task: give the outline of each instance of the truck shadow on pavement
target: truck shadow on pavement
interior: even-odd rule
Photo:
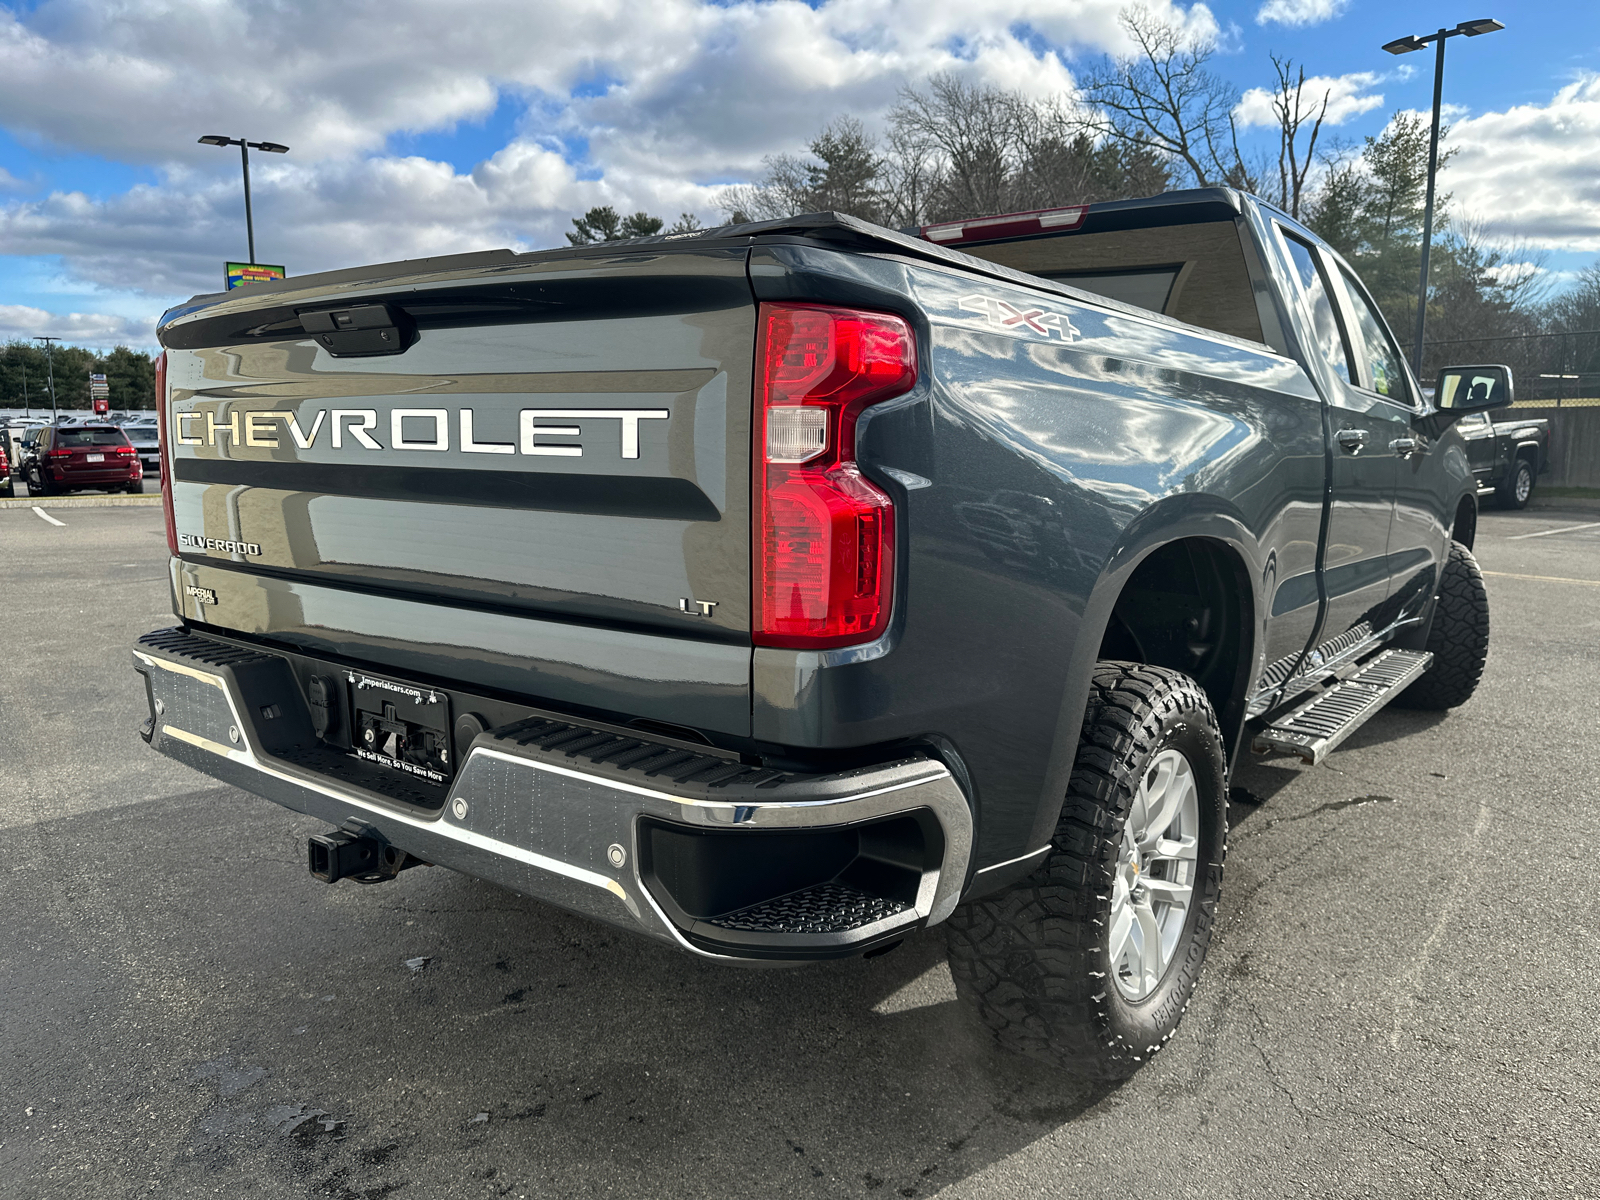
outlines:
[[[52,1143],[114,1147],[128,1178],[161,1177],[165,1196],[254,1187],[347,1197],[460,1194],[471,1179],[491,1195],[925,1195],[995,1163],[1107,1100],[1112,1089],[1080,1087],[1046,1066],[997,1054],[954,995],[937,929],[884,956],[784,971],[716,966],[444,870],[417,869],[384,886],[320,885],[305,873],[302,838],[321,826],[239,793],[218,788],[30,827],[27,839],[73,852],[32,854],[8,877],[13,945],[35,945],[25,974],[0,973],[17,1002],[0,1021],[9,1097],[61,1131]],[[195,855],[196,830],[229,853]]]

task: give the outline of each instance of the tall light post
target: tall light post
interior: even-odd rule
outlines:
[[[236,145],[241,148],[249,261],[252,266],[256,263],[253,238],[253,220],[251,207],[248,150],[252,148],[271,153],[288,153],[289,146],[271,142],[250,142],[242,138],[230,138],[220,135],[207,135],[198,139],[199,144],[223,147]]]
[[[1421,377],[1436,176],[1441,116],[1442,87],[1446,40],[1450,37],[1459,35],[1473,37],[1502,30],[1505,26],[1495,19],[1480,19],[1461,23],[1453,29],[1440,29],[1432,35],[1409,35],[1385,44],[1382,49],[1394,55],[1404,54],[1421,49],[1431,43],[1436,45],[1431,134],[1429,152],[1417,316],[1412,358],[1415,372]]]
[[[47,368],[52,411],[52,425],[58,420],[56,397],[53,380],[53,342],[61,340],[59,337],[50,335],[35,335],[34,340],[40,340],[45,342],[47,351]]]

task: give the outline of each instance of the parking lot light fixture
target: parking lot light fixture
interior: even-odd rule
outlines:
[[[221,147],[237,145],[241,149],[249,263],[253,266],[256,262],[253,237],[253,219],[251,205],[248,151],[252,148],[271,153],[288,153],[288,145],[272,142],[251,142],[243,138],[230,138],[223,135],[205,135],[198,139],[199,144]]]
[[[1485,18],[1462,22],[1452,29],[1441,28],[1429,35],[1407,35],[1384,44],[1381,49],[1395,55],[1413,52],[1431,44],[1436,46],[1433,98],[1417,313],[1412,353],[1413,365],[1417,375],[1421,376],[1437,164],[1441,114],[1442,88],[1446,41],[1453,36],[1475,37],[1505,29],[1499,20]]]

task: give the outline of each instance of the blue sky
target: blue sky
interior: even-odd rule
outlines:
[[[558,243],[570,217],[598,203],[716,221],[719,186],[758,175],[763,154],[799,151],[825,120],[850,113],[877,130],[900,88],[940,69],[1043,96],[1070,91],[1074,74],[1122,45],[1118,0],[1034,0],[1020,24],[1017,5],[991,0],[830,0],[711,4],[703,0],[349,0],[336,7],[309,0],[46,0],[0,4],[0,338],[50,331],[90,345],[147,344],[154,319],[166,305],[219,285],[223,260],[244,255],[237,153],[195,145],[200,133],[241,133],[291,144],[289,156],[252,157],[258,255],[297,274],[355,263],[507,245],[523,250]],[[1342,122],[1330,132],[1352,144],[1381,130],[1396,110],[1431,104],[1431,51],[1395,59],[1378,48],[1391,38],[1489,15],[1506,22],[1505,32],[1449,43],[1445,94],[1459,155],[1444,179],[1460,210],[1544,252],[1555,284],[1600,257],[1600,4],[1565,2],[1515,6],[1282,0],[1186,5],[1146,1],[1165,17],[1216,33],[1215,69],[1246,93],[1271,81],[1270,52],[1290,56],[1334,91]],[[1274,135],[1264,127],[1249,135],[1265,147]]]

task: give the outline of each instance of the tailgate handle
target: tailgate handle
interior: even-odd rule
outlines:
[[[303,329],[335,357],[375,356],[403,353],[415,339],[415,325],[404,312],[385,304],[366,304],[340,309],[297,312]]]

